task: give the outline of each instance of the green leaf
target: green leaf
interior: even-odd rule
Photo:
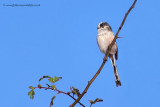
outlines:
[[[32,86],[28,87],[33,90],[36,88]]]
[[[53,78],[49,78],[48,80],[53,83],[54,83],[54,79]]]
[[[28,96],[29,95],[31,99],[33,99],[35,94],[34,90],[32,88],[32,90],[28,92]]]
[[[56,77],[56,76],[53,78],[50,77],[48,80],[53,83],[54,83],[60,80],[61,79],[63,78],[61,77]]]

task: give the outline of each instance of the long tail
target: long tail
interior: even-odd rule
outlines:
[[[116,65],[115,60],[115,59],[114,55],[110,55],[110,57],[112,64],[114,72],[115,80],[117,88],[119,86],[121,86],[121,84],[119,76]]]

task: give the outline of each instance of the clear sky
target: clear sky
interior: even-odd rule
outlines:
[[[96,72],[100,66],[104,55],[99,51],[96,40],[97,32],[97,25],[103,21],[107,21],[111,26],[115,34],[126,12],[134,1],[132,0],[0,0],[0,70],[1,74],[0,81],[1,88],[0,107],[49,107],[51,97],[57,94],[53,91],[40,90],[36,89],[36,94],[34,100],[31,100],[28,95],[29,86],[37,86],[39,78],[44,75],[55,76],[60,76],[64,78],[55,84],[57,88],[66,92],[70,91],[70,87],[73,86],[77,88],[82,92],[86,86],[88,82]],[[103,101],[92,106],[95,107],[160,107],[160,72],[159,68],[160,52],[160,37],[159,33],[160,29],[160,0],[138,0],[135,7],[129,15],[119,35],[123,39],[118,39],[117,42],[119,50],[119,59],[116,61],[122,85],[121,87],[116,87],[112,67],[110,59],[105,65],[101,72],[89,89],[81,101],[86,107],[89,107],[89,99],[93,100],[100,97]],[[54,107],[68,107],[74,101],[69,97],[60,93],[54,101]],[[40,4],[40,6],[29,7],[23,6],[11,7],[3,6],[7,4]],[[81,107],[78,103],[75,107]],[[48,82],[45,80],[43,85]]]

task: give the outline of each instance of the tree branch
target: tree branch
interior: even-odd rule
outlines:
[[[116,34],[111,44],[110,43],[108,50],[107,48],[107,52],[101,65],[97,72],[93,77],[88,83],[88,84],[85,89],[82,93],[72,105],[70,105],[70,107],[74,107],[76,104],[76,102],[77,104],[84,95],[85,94],[92,83],[99,74],[101,71],[103,67],[106,62],[109,55],[109,53],[113,45],[118,37],[118,35],[120,31],[123,26],[126,19],[131,10],[134,8],[135,4],[137,1],[138,0],[134,0],[133,4],[132,5],[129,9],[125,15],[125,16]]]
[[[62,93],[69,96],[70,97],[74,100],[76,101],[76,100],[72,95],[71,97],[70,93],[68,93],[61,91],[57,89],[55,91],[59,92],[58,93],[58,94]],[[54,90],[52,87],[34,87],[36,88],[43,89],[48,90],[46,89]],[[78,101],[77,104],[78,102],[81,106],[85,107],[82,103]]]

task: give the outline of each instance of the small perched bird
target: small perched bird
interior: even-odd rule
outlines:
[[[107,53],[108,46],[109,46],[114,38],[114,35],[110,26],[107,22],[103,22],[99,23],[99,24],[97,28],[97,41],[100,51],[105,54]],[[118,50],[116,42],[115,42],[111,49],[109,53],[109,57],[111,60],[114,72],[115,80],[117,88],[119,86],[121,86],[121,84],[119,76],[116,65],[115,60],[116,59],[117,61],[118,57]]]

